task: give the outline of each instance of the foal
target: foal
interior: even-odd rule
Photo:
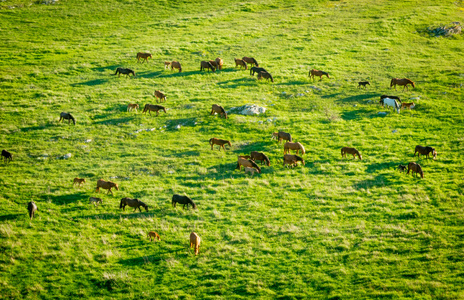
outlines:
[[[363,82],[358,82],[358,87],[359,89],[362,85],[366,90],[366,85],[370,85],[369,81],[361,81]]]

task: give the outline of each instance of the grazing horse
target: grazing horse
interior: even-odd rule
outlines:
[[[163,102],[163,98],[165,102],[167,99],[166,95],[162,92],[158,90],[155,90],[154,95],[157,99],[157,102]]]
[[[159,234],[153,231],[150,231],[147,236],[150,240],[151,242],[153,237],[153,242],[155,242],[157,238],[160,241],[161,240]]]
[[[361,161],[362,159],[362,157],[360,153],[357,149],[348,147],[344,147],[341,149],[341,153],[342,157],[346,157],[346,153],[351,154],[353,155],[353,159],[356,159],[356,154]]]
[[[124,211],[127,204],[130,207],[134,207],[134,212],[138,208],[141,213],[141,207],[145,208],[148,213],[148,206],[143,202],[138,199],[133,199],[125,197],[126,198],[122,198],[120,204],[120,209],[122,208]]]
[[[68,125],[72,119],[74,126],[76,123],[75,119],[70,113],[62,112],[61,111],[60,116],[59,122],[61,122],[63,120],[68,120]]]
[[[433,157],[433,159],[436,159],[437,157],[437,153],[435,149],[429,146],[424,147],[419,145],[418,144],[415,148],[414,158],[417,152],[419,158],[421,154],[426,156],[427,160],[429,158],[429,154],[432,153]]]
[[[399,171],[404,173],[406,169],[406,166],[400,164],[397,169],[399,170]]]
[[[194,232],[193,231],[190,235],[190,248],[194,247],[195,255],[198,255],[199,251],[199,249],[201,241],[200,237]]]
[[[166,113],[167,113],[166,108],[162,106],[158,105],[146,104],[142,113],[145,113],[147,110],[151,116],[151,111],[153,111],[157,113],[156,116],[160,115],[159,114],[159,111],[162,110]]]
[[[328,77],[326,78],[330,78],[328,73],[326,72],[314,69],[313,69],[309,71],[309,77],[313,79],[315,79],[315,76],[319,76],[320,78],[320,80],[322,80],[322,76],[324,75]]]
[[[109,181],[105,181],[101,179],[100,178],[97,182],[97,185],[96,192],[100,192],[100,188],[107,189],[108,191],[108,193],[111,192],[113,196],[113,192],[111,190],[113,187],[117,190],[119,190],[118,185],[115,183]]]
[[[92,203],[96,206],[98,206],[98,204],[102,204],[102,199],[100,198],[93,197],[89,197],[89,204],[93,204]]]
[[[414,89],[415,87],[415,83],[409,79],[407,78],[400,78],[402,79],[396,78],[392,78],[390,85],[390,88],[394,86],[396,91],[396,85],[403,86],[403,92],[406,87],[407,91],[408,89],[407,85],[411,84]]]
[[[223,60],[221,58],[217,57],[215,61],[218,69],[221,70],[222,70],[223,62]]]
[[[131,104],[133,103],[129,104],[128,105],[127,111],[135,110],[136,112],[139,108],[139,105],[137,104]]]
[[[225,144],[229,144],[227,145],[231,146],[231,142],[227,140],[224,140],[216,138],[212,138],[209,141],[210,146],[211,144],[211,150],[213,150],[213,145],[219,145],[219,149],[218,149],[220,152],[221,146],[224,150],[224,151],[226,150],[224,146]]]
[[[5,163],[9,163],[12,159],[12,154],[6,150],[2,150],[2,153],[1,154],[3,158]]]
[[[176,207],[176,203],[183,204],[183,206],[184,210],[186,205],[188,210],[189,203],[191,205],[193,209],[196,209],[196,205],[190,197],[189,199],[189,197],[176,194],[175,193],[172,197],[172,206],[175,207]]]
[[[165,61],[164,64],[164,68],[167,69],[168,69],[171,64],[171,62]]]
[[[401,103],[401,109],[409,108],[408,109],[410,110],[414,108],[415,106],[414,102],[409,102],[411,103]]]
[[[76,178],[78,177],[74,178],[73,183],[74,186],[76,183],[80,186],[82,186],[80,185],[86,182],[85,178]]]
[[[421,178],[425,178],[424,177],[423,171],[420,165],[414,162],[410,162],[408,165],[408,169],[407,173],[408,175],[411,169],[413,174],[414,172],[415,174],[413,175],[417,176],[417,173],[419,173],[421,177]]]
[[[234,67],[240,66],[240,70],[242,67],[243,65],[246,71],[248,67],[247,68],[247,64],[244,60],[240,59],[234,58],[236,66]]]
[[[219,67],[216,61],[217,60],[209,60],[209,63],[217,70],[219,70]]]
[[[247,159],[243,158],[239,156],[238,158],[237,165],[235,169],[237,169],[241,170],[241,166],[252,168],[254,168],[259,172],[257,173],[261,173],[261,169],[260,168],[254,161]]]
[[[300,150],[303,156],[305,153],[305,149],[301,143],[297,142],[294,143],[290,142],[286,142],[284,145],[284,154],[290,153],[290,150],[296,150],[296,153],[297,155]]]
[[[300,162],[301,162],[304,167],[305,164],[304,159],[301,157],[297,155],[287,154],[285,154],[283,158],[283,166],[287,165],[285,164],[292,166],[292,167],[297,166],[297,163]]]
[[[225,117],[227,119],[228,117],[226,112],[223,107],[217,104],[213,104],[212,107],[211,115],[215,114],[216,113],[220,115],[221,116]]]
[[[261,161],[261,165],[262,164],[265,162],[267,166],[270,166],[270,161],[268,157],[263,153],[255,151],[252,151],[250,154],[251,159],[254,161]]]
[[[121,74],[126,75],[127,75],[129,78],[131,73],[134,77],[135,76],[135,72],[133,70],[126,68],[117,68],[116,73],[112,75],[118,75],[119,78]]]
[[[360,88],[362,85],[366,90],[366,85],[370,85],[369,81],[360,81],[362,82],[358,82],[358,87],[356,88]]]
[[[28,207],[27,207],[29,214],[31,221],[35,215],[35,213],[37,210],[38,209],[36,204],[32,201],[28,203]]]
[[[182,70],[181,64],[180,63],[176,61],[172,61],[171,64],[171,70],[175,69],[179,69],[179,72],[183,71]]]
[[[290,133],[282,132],[284,131],[280,131],[276,133],[274,133],[272,134],[272,138],[278,139],[279,144],[281,141],[282,140],[286,140],[290,142],[292,142],[292,138]]]
[[[145,60],[148,64],[148,58],[152,58],[153,60],[152,54],[148,53],[146,53],[139,52],[136,57],[138,62],[140,62],[140,59],[142,59],[142,64]]]
[[[270,79],[272,83],[273,82],[274,82],[272,75],[270,73],[263,71],[262,71],[258,73],[258,75],[257,79],[260,80],[262,78],[264,78],[268,80]]]
[[[247,63],[247,64],[254,65],[257,67],[259,67],[259,65],[257,61],[252,57],[244,57],[241,59]]]
[[[206,61],[201,61],[201,66],[200,71],[203,71],[205,69],[209,69],[213,71],[214,73],[216,69],[215,68],[210,62]]]
[[[250,75],[253,76],[254,76],[255,73],[259,73],[258,74],[261,72],[268,72],[263,68],[257,67],[254,67],[250,68]]]
[[[385,107],[385,105],[390,106],[394,108],[396,108],[397,112],[400,113],[401,105],[396,101],[398,100],[388,98],[384,98],[379,101],[382,106]]]

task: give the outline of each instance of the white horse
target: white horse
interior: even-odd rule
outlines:
[[[397,112],[400,113],[400,110],[401,106],[397,101],[397,100],[389,98],[384,98],[380,101],[384,108],[386,106],[384,105],[390,106],[397,109]]]

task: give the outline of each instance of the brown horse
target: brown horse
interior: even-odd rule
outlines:
[[[247,64],[254,65],[257,67],[259,67],[259,65],[257,61],[252,57],[244,57],[241,59],[247,63]]]
[[[113,191],[112,193],[111,188],[115,187],[114,188],[117,190],[119,190],[118,185],[115,183],[107,181],[105,181],[101,179],[100,178],[97,182],[97,185],[96,192],[100,192],[100,188],[107,189],[108,191],[108,193],[107,194],[111,192],[113,196]]]
[[[342,157],[346,157],[346,153],[354,155],[353,156],[353,160],[354,158],[355,160],[356,154],[361,161],[362,159],[362,157],[359,151],[354,148],[347,147],[343,147],[341,150],[341,153]]]
[[[271,82],[274,82],[272,75],[270,73],[263,71],[262,71],[258,73],[258,75],[257,79],[259,80],[263,78],[267,79],[268,81],[270,78]]]
[[[28,203],[28,210],[31,221],[35,215],[35,213],[37,210],[37,205],[32,201]]]
[[[362,85],[366,90],[366,85],[370,85],[369,81],[361,81],[363,82],[358,82],[358,87],[359,89]]]
[[[260,168],[254,161],[242,158],[239,155],[236,168],[237,169],[241,170],[241,166],[247,167],[254,168],[259,172],[257,173],[261,173],[261,169]]]
[[[294,143],[290,142],[286,142],[284,145],[284,154],[290,153],[290,150],[296,150],[296,153],[297,155],[300,150],[303,156],[305,153],[305,149],[301,143],[297,142]]]
[[[158,90],[155,90],[154,95],[157,99],[157,103],[159,98],[159,102],[163,102],[163,99],[165,102],[167,98],[165,94],[162,92]]]
[[[292,142],[292,138],[290,133],[282,132],[284,131],[278,131],[280,132],[275,132],[272,134],[272,138],[278,139],[279,144],[282,140],[288,140],[286,141]]]
[[[242,67],[243,65],[246,71],[248,67],[247,68],[247,64],[244,60],[240,59],[234,58],[236,66],[234,67],[240,66],[240,70]]]
[[[210,69],[211,71],[215,72],[216,69],[215,68],[210,62],[206,61],[201,61],[201,66],[200,71],[203,71],[205,69]]]
[[[147,110],[151,116],[151,111],[153,111],[157,113],[156,116],[160,115],[159,114],[159,111],[162,110],[166,113],[167,113],[166,108],[162,106],[158,105],[146,104],[142,113],[145,113]]]
[[[126,75],[127,75],[129,78],[131,73],[134,77],[135,76],[135,72],[133,70],[126,68],[117,68],[116,73],[112,75],[118,75],[119,78],[121,74]]]
[[[190,235],[190,248],[192,248],[193,247],[195,251],[195,255],[198,255],[199,251],[199,249],[201,241],[200,237],[194,232],[193,231]]]
[[[255,151],[252,151],[250,154],[251,159],[254,161],[261,161],[261,165],[262,164],[265,162],[267,166],[270,166],[270,161],[268,157],[263,153]]]
[[[224,151],[226,150],[224,146],[225,144],[229,144],[227,145],[231,146],[231,142],[227,140],[224,140],[216,138],[212,138],[209,141],[210,146],[211,144],[211,150],[213,150],[213,145],[219,145],[219,149],[218,149],[220,152],[221,146],[224,150]]]
[[[250,68],[250,75],[253,76],[254,76],[255,73],[259,73],[258,74],[261,72],[268,72],[263,68],[257,67],[254,67]]]
[[[408,109],[410,110],[414,108],[415,106],[414,102],[409,102],[411,103],[402,103],[401,105],[401,109],[409,108]]]
[[[133,103],[129,104],[128,105],[127,111],[129,111],[133,110],[137,111],[138,108],[139,110],[139,105],[137,104],[131,104]]]
[[[215,61],[218,69],[221,70],[222,70],[223,62],[223,60],[221,58],[217,57]]]
[[[424,147],[419,145],[418,144],[415,148],[414,158],[417,152],[419,158],[421,154],[426,156],[427,160],[429,158],[429,154],[432,153],[433,157],[433,159],[436,159],[437,157],[437,153],[435,149],[429,146]]]
[[[407,78],[392,78],[390,85],[390,88],[394,86],[396,91],[396,85],[403,86],[403,92],[406,87],[407,91],[408,89],[407,85],[411,84],[414,89],[415,87],[415,83],[409,79]]]
[[[408,169],[407,173],[408,175],[411,169],[413,174],[414,172],[415,174],[413,175],[417,176],[417,173],[419,173],[422,179],[423,177],[424,179],[424,175],[422,169],[420,165],[414,162],[410,162],[408,165]]]
[[[240,158],[250,160],[251,158],[251,156],[249,155],[239,155],[238,158]]]
[[[76,183],[80,186],[82,184],[86,182],[85,178],[76,178],[78,177],[74,178],[73,183],[74,186]]]
[[[136,211],[137,207],[141,213],[141,207],[145,208],[148,213],[148,206],[143,202],[138,199],[133,199],[125,197],[126,198],[122,198],[120,204],[120,209],[122,208],[124,211],[126,206],[133,207],[134,207],[134,211]]]
[[[328,77],[326,78],[330,78],[328,73],[326,72],[314,69],[312,69],[311,71],[310,69],[309,76],[310,78],[315,79],[315,76],[319,76],[320,78],[320,80],[322,80],[322,76],[324,75]]]
[[[139,52],[136,57],[138,62],[140,62],[140,59],[142,59],[142,64],[145,60],[148,64],[148,58],[152,58],[153,60],[152,54],[148,53]]]
[[[189,199],[189,197],[176,194],[174,194],[172,198],[172,206],[175,207],[176,207],[176,203],[183,204],[183,206],[184,210],[186,205],[188,210],[189,203],[191,205],[193,209],[196,209],[196,205],[190,197]]]
[[[153,231],[150,231],[147,236],[150,240],[151,242],[153,237],[153,242],[155,242],[158,238],[159,242],[161,240],[159,234]]]
[[[5,163],[9,163],[12,159],[12,154],[6,150],[2,150],[1,154],[3,158]]]
[[[304,167],[305,164],[304,160],[302,157],[295,155],[289,154],[285,154],[283,158],[283,166],[287,165],[285,164],[292,166],[292,167],[297,166],[297,163],[300,162],[301,162]]]
[[[181,72],[182,70],[182,68],[180,63],[176,61],[172,61],[171,64],[171,70],[176,69],[180,70],[178,71]]]
[[[68,124],[71,122],[69,121],[73,121],[74,126],[76,123],[75,119],[70,113],[62,112],[61,111],[60,116],[59,122],[66,120],[68,120]]]
[[[209,63],[217,70],[219,70],[219,67],[216,61],[214,60],[209,60]]]
[[[228,117],[226,112],[223,107],[217,104],[213,104],[212,107],[211,115],[215,114],[216,113],[223,117],[227,119]]]
[[[171,62],[165,61],[164,64],[164,68],[167,69],[168,69],[171,64]]]

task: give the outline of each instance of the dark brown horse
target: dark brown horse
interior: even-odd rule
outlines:
[[[31,221],[35,215],[35,213],[37,210],[37,205],[32,201],[28,203],[28,210]]]
[[[228,118],[227,114],[223,107],[217,104],[213,104],[212,107],[211,115],[215,114],[216,113],[225,118],[226,119]]]
[[[60,112],[60,117],[59,122],[61,122],[63,120],[68,120],[68,124],[71,122],[69,121],[73,121],[74,126],[76,123],[75,119],[70,113],[62,112],[61,114]]]
[[[120,209],[122,208],[124,211],[126,206],[133,207],[134,207],[134,211],[136,211],[137,207],[141,213],[141,211],[140,207],[141,207],[145,208],[148,213],[148,206],[143,202],[138,199],[133,199],[129,198],[125,197],[127,198],[122,198],[120,204]]]
[[[414,158],[417,152],[419,158],[421,154],[426,156],[427,160],[429,158],[429,154],[432,153],[433,157],[433,159],[436,159],[437,157],[437,153],[435,149],[429,146],[424,147],[419,145],[418,144],[415,148]]]
[[[117,68],[116,73],[112,75],[118,75],[119,78],[121,74],[126,75],[127,75],[129,78],[131,73],[134,77],[135,76],[135,72],[133,70],[126,68]]]
[[[359,89],[362,85],[365,89],[366,87],[366,85],[370,85],[369,81],[360,81],[362,82],[358,82],[358,87]]]
[[[416,177],[418,172],[419,175],[420,173],[421,178],[424,178],[424,175],[422,169],[420,165],[414,162],[410,162],[408,165],[408,169],[407,173],[408,175],[411,169],[413,174],[414,172],[415,174]]]
[[[147,110],[151,116],[151,111],[153,111],[157,113],[156,116],[158,116],[160,110],[165,111],[163,112],[167,113],[166,108],[162,106],[158,105],[146,104],[142,113],[145,113]]]
[[[240,59],[234,58],[236,66],[234,67],[240,66],[240,70],[243,65],[246,71],[248,67],[247,68],[247,64],[244,60]]]
[[[354,158],[355,160],[356,154],[361,161],[362,159],[362,157],[360,153],[357,149],[348,147],[344,147],[341,149],[341,153],[342,157],[346,157],[346,153],[354,155],[353,156],[353,160]]]
[[[258,73],[258,77],[257,77],[259,81],[262,78],[264,78],[268,80],[270,79],[272,83],[273,82],[274,82],[272,75],[270,73],[263,71],[262,71]]]
[[[254,161],[261,161],[261,164],[266,163],[267,166],[270,166],[270,161],[268,157],[263,153],[255,151],[252,151],[250,154],[251,159]]]
[[[213,150],[213,145],[219,145],[219,149],[218,149],[220,152],[221,146],[224,150],[224,151],[226,150],[224,146],[225,144],[229,144],[227,145],[231,146],[231,142],[230,141],[216,138],[211,138],[209,141],[210,146],[211,144],[211,150]]]
[[[171,65],[171,70],[176,69],[180,70],[178,71],[181,72],[182,72],[182,68],[180,63],[177,61],[172,61],[170,65]]]
[[[247,167],[254,168],[259,172],[257,173],[261,173],[261,169],[260,168],[254,161],[246,159],[239,157],[238,158],[237,165],[236,169],[237,169],[241,170],[241,166]]]
[[[284,167],[286,164],[291,166],[293,167],[298,165],[296,164],[301,161],[302,165],[305,165],[304,159],[301,157],[297,155],[287,154],[285,154],[283,160],[284,160],[283,165]]]
[[[188,210],[189,203],[191,205],[193,209],[196,209],[196,205],[190,197],[189,199],[189,197],[176,194],[175,193],[172,197],[172,206],[175,207],[176,207],[176,203],[183,204],[183,208],[185,208],[186,205]]]
[[[3,158],[5,163],[9,163],[12,159],[12,154],[9,152],[5,150],[4,151],[3,149],[1,154]]]
[[[292,142],[292,138],[290,133],[282,132],[284,131],[280,131],[278,132],[274,132],[272,138],[278,139],[279,144],[282,140],[288,140],[286,141]]]
[[[254,65],[257,67],[259,67],[259,65],[257,61],[252,57],[244,57],[241,59],[247,63],[247,64]]]
[[[261,72],[268,72],[263,68],[257,67],[254,67],[250,68],[250,75],[253,76],[254,76],[255,73],[259,73],[258,74]]]
[[[203,71],[205,69],[209,69],[214,72],[215,72],[216,68],[210,63],[212,62],[205,61],[201,61],[201,66],[200,71]]]
[[[315,79],[315,76],[319,76],[322,81],[322,76],[327,76],[327,78],[330,78],[328,73],[326,72],[314,69],[313,69],[309,71],[309,77],[313,79]]]
[[[403,86],[403,92],[406,87],[407,91],[408,89],[407,85],[411,84],[414,89],[415,87],[415,83],[411,80],[407,78],[394,78],[391,80],[390,87],[390,88],[394,86],[396,91],[396,85]]]

